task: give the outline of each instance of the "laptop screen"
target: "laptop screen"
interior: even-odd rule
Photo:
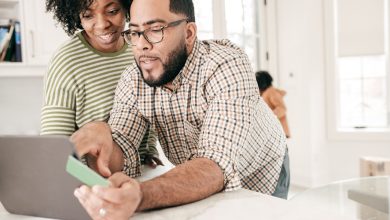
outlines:
[[[62,219],[89,219],[87,214],[72,193],[81,183],[65,171],[67,157],[73,153],[73,146],[68,139],[68,137],[42,136],[0,136],[0,200],[7,211],[14,214],[34,216]]]

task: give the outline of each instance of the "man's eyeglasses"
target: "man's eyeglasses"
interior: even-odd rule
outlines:
[[[171,22],[164,26],[157,27],[153,27],[146,29],[143,31],[134,31],[130,29],[127,30],[122,32],[121,34],[124,38],[127,43],[133,45],[131,46],[136,46],[137,43],[141,36],[142,35],[149,43],[153,44],[158,43],[162,41],[164,37],[164,29],[168,28],[169,27],[173,27],[178,25],[184,21],[188,23],[188,19],[182,19],[175,21]]]

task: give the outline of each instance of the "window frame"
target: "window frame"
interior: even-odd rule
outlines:
[[[337,38],[335,16],[335,8],[336,0],[331,0],[327,1],[323,1],[324,7],[324,19],[325,55],[326,95],[327,136],[329,140],[348,141],[390,141],[390,128],[367,128],[361,129],[357,128],[343,129],[339,127],[340,118],[339,109],[340,98],[339,93],[339,84],[337,67],[336,63],[337,55],[337,44],[336,40]],[[386,31],[385,46],[387,65],[386,64],[387,86],[387,103],[388,121],[390,114],[390,81],[389,40],[390,21],[386,22]],[[389,0],[385,0],[385,7],[390,11],[389,5]],[[385,16],[390,17],[386,13]]]
[[[254,35],[252,34],[247,36],[257,37],[259,40],[256,51],[257,59],[256,64],[252,66],[254,67],[253,71],[263,70],[267,70],[273,73],[274,79],[278,83],[277,68],[277,52],[276,23],[276,1],[259,1],[257,11],[259,12],[257,16],[258,21],[256,29],[260,32]],[[227,24],[225,18],[225,4],[227,0],[212,0],[212,11],[213,27],[212,32],[215,39],[221,39],[228,38]]]

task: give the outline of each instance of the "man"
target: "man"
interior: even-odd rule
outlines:
[[[114,172],[122,171],[128,175],[116,173],[110,177],[111,187],[105,188],[96,186],[91,189],[85,186],[76,189],[75,195],[93,219],[127,219],[136,211],[154,208],[179,205],[199,200],[221,191],[229,191],[244,188],[281,197],[287,197],[289,175],[285,136],[277,119],[259,96],[256,82],[247,57],[241,49],[226,40],[216,41],[197,41],[196,36],[196,27],[192,0],[135,0],[131,2],[130,16],[130,30],[124,32],[125,40],[133,46],[136,64],[128,67],[123,74],[116,91],[114,105],[108,125],[101,122],[87,124],[72,137],[81,156],[87,153],[98,156],[97,169],[102,175],[109,176]],[[161,176],[145,182],[139,183],[128,176],[134,177],[140,175],[139,156],[136,148],[141,140],[144,133],[150,125],[156,131],[162,147],[169,160],[177,166]]]

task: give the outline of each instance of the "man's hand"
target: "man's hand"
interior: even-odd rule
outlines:
[[[75,190],[74,194],[78,199],[82,205],[93,219],[111,219],[120,220],[124,219],[128,220],[136,211],[141,211],[156,208],[168,207],[185,204],[206,198],[215,193],[220,192],[223,188],[224,178],[223,173],[219,166],[213,161],[206,158],[196,158],[183,164],[177,166],[163,175],[147,181],[140,183],[120,172],[116,173],[109,178],[110,183],[110,187],[103,187],[95,186],[91,189],[85,185]]]
[[[158,155],[146,155],[142,157],[141,158],[142,163],[151,167],[152,168],[156,168],[158,165],[163,166],[164,166],[164,165],[160,159],[159,159]]]
[[[135,180],[119,172],[112,175],[109,179],[110,183],[110,187],[105,187],[95,186],[91,188],[83,186],[75,190],[74,194],[82,205],[86,210],[92,219],[104,219],[127,220],[134,214],[142,199],[142,194],[140,184]],[[103,217],[101,211],[101,209],[105,209]]]
[[[74,144],[77,152],[79,156],[87,155],[87,157],[91,157],[96,158],[96,167],[98,172],[103,176],[107,177],[111,175],[111,172],[109,168],[109,162],[113,152],[114,144],[111,133],[111,130],[107,123],[103,122],[90,122],[81,128],[72,135],[70,139]]]

